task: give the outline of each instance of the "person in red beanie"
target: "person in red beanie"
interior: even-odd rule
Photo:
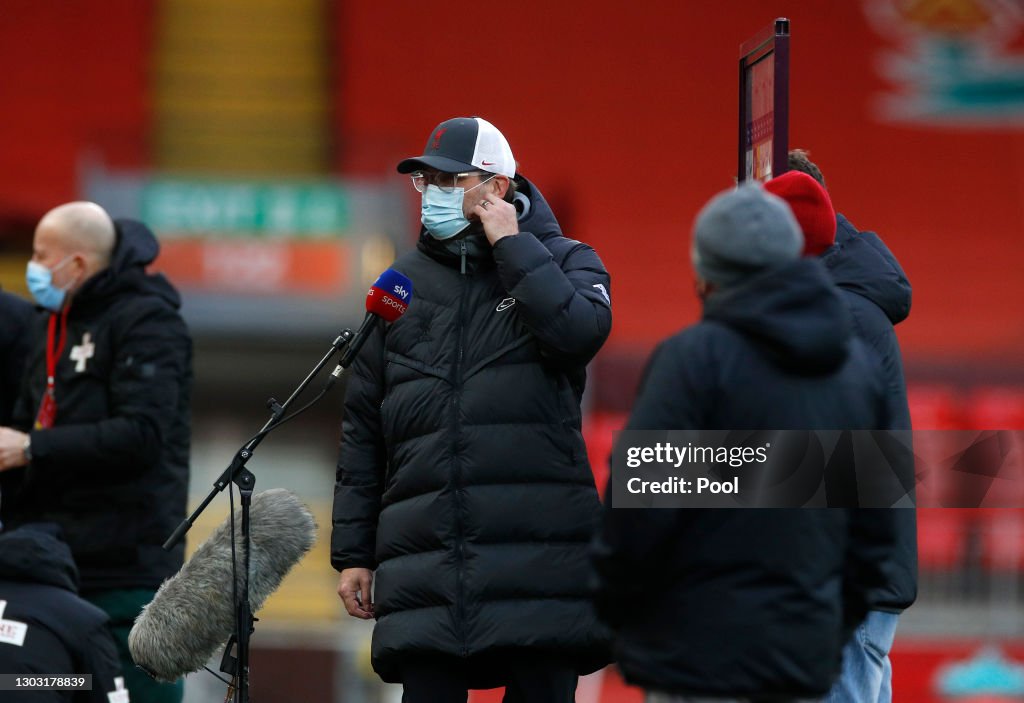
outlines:
[[[836,214],[827,191],[810,175],[796,170],[791,170],[765,183],[765,189],[785,200],[793,212],[804,234],[804,256],[820,256],[835,244],[836,222]]]
[[[820,170],[802,149],[789,154],[789,171],[767,182],[765,188],[788,202],[805,235],[804,256],[820,257],[852,314],[855,333],[876,352],[882,363],[890,421],[887,430],[911,430],[911,425],[901,355],[893,326],[908,317],[911,300],[910,283],[895,257],[874,232],[860,232],[841,214],[836,213]],[[900,613],[915,601],[917,589],[916,513],[911,509],[897,510],[898,543],[891,556],[883,566],[888,578],[885,586],[874,590],[870,596],[871,611],[844,649],[842,673],[823,703],[887,703],[892,700],[892,669],[888,654],[892,646]],[[913,484],[913,475],[905,477],[908,490]]]

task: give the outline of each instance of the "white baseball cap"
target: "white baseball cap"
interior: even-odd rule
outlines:
[[[507,140],[490,122],[478,117],[448,119],[440,124],[431,132],[422,156],[404,159],[396,166],[399,173],[409,173],[426,167],[449,173],[478,170],[506,176],[510,178],[515,176],[516,164]]]

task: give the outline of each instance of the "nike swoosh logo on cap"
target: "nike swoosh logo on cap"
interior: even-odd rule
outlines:
[[[496,164],[494,163],[496,162],[483,161],[480,163],[484,166],[488,166]]]

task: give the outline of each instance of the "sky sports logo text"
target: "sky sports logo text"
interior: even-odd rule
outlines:
[[[379,295],[386,303],[394,306],[395,300],[391,293],[375,285],[371,287],[368,293],[368,298],[373,298]],[[410,296],[409,292],[403,285],[394,285],[393,294],[400,298],[399,302],[404,308],[407,304],[407,301]]]
[[[404,312],[407,308],[407,304],[400,300],[394,298],[385,292],[381,297],[381,303],[385,306],[392,307]]]

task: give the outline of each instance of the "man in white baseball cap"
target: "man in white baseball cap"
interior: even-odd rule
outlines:
[[[398,164],[398,173],[411,174],[414,186],[421,194],[421,220],[428,233],[440,240],[450,239],[464,232],[474,221],[495,218],[486,218],[475,209],[490,207],[488,196],[511,202],[515,189],[516,163],[507,140],[491,123],[479,117],[461,118],[445,120],[435,128],[428,139],[422,156],[405,159]],[[499,230],[506,231],[510,223],[505,217]]]
[[[341,447],[335,483],[331,562],[340,573],[338,591],[350,616],[375,620],[371,662],[382,679],[404,685],[403,703],[465,703],[468,689],[506,687],[505,703],[572,703],[578,676],[599,669],[610,660],[608,632],[598,623],[588,589],[590,539],[601,508],[582,436],[580,404],[588,363],[606,340],[611,324],[610,277],[592,247],[567,237],[537,187],[519,174],[507,140],[487,120],[474,117],[449,119],[432,130],[423,154],[398,164],[421,197],[423,226],[416,248],[401,255],[391,267],[411,279],[415,293],[406,313],[395,322],[378,328],[355,361],[347,382]]]

